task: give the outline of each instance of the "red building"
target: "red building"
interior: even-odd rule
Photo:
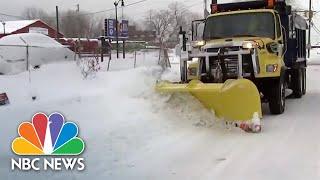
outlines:
[[[40,20],[21,20],[17,21],[10,21],[0,22],[0,38],[9,35],[23,33],[40,33],[56,39],[58,35],[58,39],[57,41],[62,44],[67,46],[73,51],[77,50],[77,52],[88,53],[93,53],[97,51],[99,45],[97,39],[95,40],[88,39],[82,38],[64,38],[64,35],[61,33],[57,33],[56,29],[50,26],[44,22]]]
[[[79,53],[87,54],[91,54],[98,53],[99,44],[99,40],[97,39],[78,38],[61,38],[57,40],[59,41],[58,42],[68,47],[73,51]]]
[[[62,38],[65,36],[61,33],[59,33],[57,34],[57,31],[44,22],[40,20],[21,20],[17,21],[10,21],[0,22],[0,38],[7,35],[23,33],[39,33],[44,34],[55,39],[57,35],[58,37],[58,38]]]

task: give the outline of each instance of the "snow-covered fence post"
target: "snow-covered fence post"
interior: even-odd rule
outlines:
[[[169,57],[168,49],[166,47],[164,50],[164,62],[165,60],[164,64],[165,62],[165,67],[167,67],[171,68],[171,65]]]
[[[107,71],[109,71],[110,67],[111,57],[108,61]]]
[[[77,45],[78,44],[74,43],[74,61],[77,61]]]
[[[134,57],[134,68],[136,68],[136,58],[137,54],[135,50]]]
[[[171,66],[169,58],[168,49],[169,48],[167,48],[163,46],[162,46],[160,50],[161,54],[160,52],[161,55],[158,57],[163,57],[158,60],[158,66],[159,64],[162,68],[164,70],[169,67],[170,68]],[[163,56],[162,56],[162,52],[163,54]]]
[[[110,63],[112,59],[112,51],[110,47],[109,52],[109,58],[107,67],[107,71],[109,71],[110,67]]]
[[[28,72],[28,76],[30,87],[30,92],[32,97],[31,97],[34,102],[37,98],[37,96],[32,93],[34,93],[32,88],[31,75],[30,60],[30,55],[29,46],[26,42],[26,68]],[[25,42],[23,39],[22,40]]]
[[[30,68],[29,55],[29,45],[26,45],[26,68],[29,74],[29,83],[31,83],[31,72]]]
[[[160,65],[161,58],[162,48],[163,47],[160,47],[159,52],[158,65]]]

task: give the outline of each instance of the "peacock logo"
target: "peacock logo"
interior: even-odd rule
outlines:
[[[84,151],[85,145],[83,140],[77,137],[79,131],[78,127],[75,123],[71,122],[65,122],[63,114],[57,113],[52,113],[49,117],[43,113],[36,113],[32,119],[32,123],[26,122],[21,123],[18,129],[18,133],[20,137],[16,138],[12,143],[12,149],[15,154],[20,155],[69,155],[73,156],[80,155]]]

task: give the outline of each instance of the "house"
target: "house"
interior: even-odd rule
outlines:
[[[26,33],[40,33],[48,36],[55,39],[58,34],[58,38],[62,38],[65,36],[61,33],[57,33],[56,29],[55,29],[44,22],[40,20],[20,20],[16,21],[6,21],[0,22],[0,38],[5,36],[13,34]]]

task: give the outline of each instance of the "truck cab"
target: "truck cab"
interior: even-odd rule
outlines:
[[[213,0],[211,6],[211,14],[206,19],[193,22],[192,44],[188,52],[188,61],[183,62],[181,69],[186,69],[186,71],[182,71],[182,81],[187,82],[194,80],[199,80],[204,83],[223,83],[229,79],[236,79],[243,78],[251,80],[257,87],[261,95],[265,102],[269,102],[270,111],[274,114],[280,114],[284,112],[285,106],[285,90],[288,88],[293,90],[292,96],[298,98],[305,94],[306,90],[306,37],[307,23],[302,17],[294,13],[284,0],[273,0],[257,1],[222,4],[217,4],[216,0]]]
[[[238,60],[241,54],[243,66],[242,72],[240,76],[251,79],[254,77],[258,78],[269,77],[276,77],[280,75],[281,68],[284,64],[283,58],[284,52],[284,39],[281,28],[281,23],[278,14],[274,10],[264,9],[260,10],[247,10],[232,12],[226,12],[214,14],[211,15],[206,19],[203,34],[203,40],[193,42],[193,48],[190,55],[192,61],[197,61],[201,56],[201,52],[212,53],[216,53],[218,58],[219,50],[221,55],[228,55],[224,57],[224,62],[226,66],[226,73],[224,79],[236,78],[239,76],[238,67]],[[215,82],[219,80],[215,78],[212,73],[216,74],[217,66],[218,61],[210,60],[215,54],[210,54],[208,63],[202,63],[202,66],[209,65],[209,71],[212,72],[205,75],[200,74],[197,77],[206,82]],[[190,72],[195,72],[195,70],[190,70]],[[268,59],[267,62],[263,60]]]

